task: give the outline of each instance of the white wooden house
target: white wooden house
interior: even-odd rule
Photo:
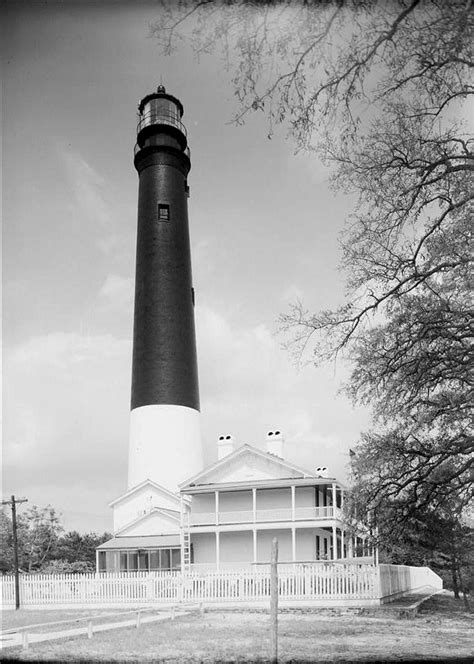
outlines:
[[[346,535],[342,515],[345,487],[335,478],[327,477],[324,466],[310,472],[282,458],[283,440],[279,431],[267,433],[267,452],[246,444],[235,449],[232,436],[221,436],[218,442],[218,461],[181,484],[176,494],[147,479],[110,504],[114,511],[114,538],[97,548],[98,571],[135,571],[174,570],[185,568],[206,569],[238,568],[258,566],[269,562],[272,537],[278,537],[280,561],[288,563],[368,557],[369,552],[360,538],[355,541]]]

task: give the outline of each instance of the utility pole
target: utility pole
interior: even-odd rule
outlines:
[[[14,564],[15,586],[15,608],[17,611],[20,607],[19,575],[18,552],[17,526],[16,511],[16,504],[27,502],[28,498],[16,498],[13,494],[10,500],[2,500],[0,504],[4,505],[11,504],[12,518],[13,550],[14,554]]]

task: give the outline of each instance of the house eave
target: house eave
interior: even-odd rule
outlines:
[[[254,488],[278,488],[296,486],[318,486],[335,483],[338,488],[345,490],[345,486],[334,478],[308,477],[303,478],[283,478],[256,480],[225,482],[183,486],[180,490],[181,494],[189,495],[206,493],[218,491],[233,491],[246,490]]]

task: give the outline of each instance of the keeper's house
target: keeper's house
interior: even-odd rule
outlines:
[[[276,536],[279,543],[279,561],[288,563],[357,558],[357,562],[365,562],[370,553],[361,538],[351,538],[346,535],[342,515],[345,487],[334,478],[327,477],[326,467],[319,467],[314,471],[305,470],[282,459],[283,441],[280,431],[267,433],[267,452],[246,444],[235,450],[233,436],[220,436],[218,443],[218,461],[181,484],[179,493],[173,493],[150,480],[144,481],[110,504],[114,511],[114,538],[97,549],[97,567],[100,572],[149,571],[237,568],[256,566],[270,562],[271,540]]]

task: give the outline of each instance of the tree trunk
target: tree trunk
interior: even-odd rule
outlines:
[[[451,563],[452,584],[453,584],[454,597],[459,600],[459,587],[457,571],[457,565],[456,554],[454,545],[454,541],[452,539],[452,544],[450,553]]]

